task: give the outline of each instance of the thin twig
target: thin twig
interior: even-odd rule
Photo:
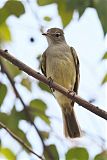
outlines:
[[[94,113],[100,117],[101,117],[106,120],[107,120],[107,112],[92,104],[83,99],[77,95],[72,90],[71,92],[62,86],[54,82],[51,82],[51,84],[49,79],[48,79],[44,76],[32,69],[28,66],[23,63],[11,55],[9,54],[7,50],[0,50],[0,55],[6,59],[8,60],[15,65],[21,70],[22,70],[28,74],[29,75],[37,79],[46,84],[52,88],[58,91],[63,94],[67,97],[69,98],[80,105],[81,106],[90,111],[93,113]]]
[[[13,138],[17,141],[25,148],[30,152],[37,156],[39,159],[44,160],[43,158],[36,153],[26,144],[21,140],[23,139],[21,139],[17,136],[11,131],[10,130],[10,129],[5,126],[1,121],[0,123],[0,127],[5,129]]]

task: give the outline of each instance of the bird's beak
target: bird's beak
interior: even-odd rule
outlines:
[[[47,36],[47,33],[42,33],[42,35]]]

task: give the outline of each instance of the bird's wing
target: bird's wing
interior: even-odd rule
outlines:
[[[76,92],[77,94],[78,90],[78,89],[80,78],[79,64],[79,60],[75,50],[73,47],[70,47],[72,55],[74,59],[75,66],[76,70],[76,79],[74,87],[74,92]]]
[[[42,54],[41,61],[41,70],[44,75],[47,76],[46,73],[46,51]],[[53,94],[54,90],[54,88],[53,90],[50,86],[50,88]]]
[[[46,52],[44,52],[41,59],[41,68],[42,72],[46,77]]]

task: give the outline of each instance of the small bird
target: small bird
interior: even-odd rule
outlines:
[[[48,78],[50,78],[55,82],[59,84],[69,90],[73,91],[77,93],[78,89],[79,81],[80,77],[79,70],[79,62],[75,49],[67,44],[65,39],[63,30],[58,28],[52,28],[47,30],[47,32],[42,34],[42,35],[46,36],[46,38],[48,42],[48,47],[45,51],[42,56],[41,67],[41,69],[44,75]],[[69,99],[61,93],[57,91],[53,91],[53,93],[59,104],[61,108],[62,112],[64,127],[65,136],[68,137],[73,138],[80,137],[80,129],[78,125],[77,121],[75,117],[74,108],[74,102],[70,99]]]

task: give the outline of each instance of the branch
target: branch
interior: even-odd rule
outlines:
[[[51,81],[44,76],[32,69],[28,66],[23,63],[11,55],[9,54],[7,50],[4,50],[4,51],[0,49],[0,55],[6,59],[8,60],[19,68],[19,69],[24,71],[25,72],[29,75],[41,81],[49,86],[54,89],[65,95],[65,96],[69,98],[80,105],[81,106],[90,111],[94,113],[100,117],[101,117],[106,120],[107,120],[107,112],[92,104],[83,99],[77,95],[76,96],[75,92],[67,90],[67,89],[60,85],[54,82],[49,82]]]
[[[28,146],[26,145],[28,144],[26,144],[17,136],[12,132],[11,133],[10,129],[8,129],[1,121],[0,123],[0,127],[4,128],[13,138],[17,141],[25,148],[30,152],[37,156],[39,159],[44,160],[42,157],[37,154]]]

